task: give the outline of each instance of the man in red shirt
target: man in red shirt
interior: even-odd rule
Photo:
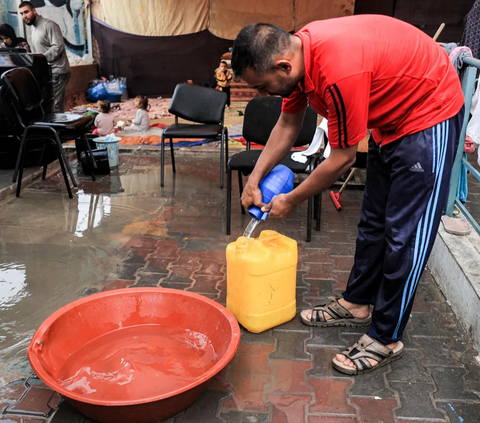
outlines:
[[[278,217],[286,217],[304,200],[329,187],[355,163],[357,146],[371,128],[372,134],[369,144],[366,185],[357,239],[355,260],[343,298],[301,312],[301,321],[310,326],[363,326],[369,329],[355,345],[333,358],[333,367],[346,374],[366,373],[403,356],[402,335],[410,314],[417,285],[432,248],[445,202],[462,122],[464,100],[458,77],[443,49],[424,33],[407,23],[381,15],[360,15],[310,23],[293,36],[271,24],[254,24],[243,28],[235,40],[232,57],[232,70],[261,93],[284,97],[281,115],[243,191],[242,204],[247,208],[254,204]],[[289,194],[279,195],[270,204],[264,205],[258,183],[290,150],[301,128],[305,111],[308,104],[320,115],[327,118],[331,155],[302,183]]]

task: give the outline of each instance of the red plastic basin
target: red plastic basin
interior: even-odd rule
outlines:
[[[240,331],[237,321],[227,309],[213,301],[197,294],[172,289],[158,288],[138,288],[111,291],[90,296],[71,303],[57,311],[44,321],[33,337],[27,352],[30,363],[37,375],[45,384],[61,394],[75,408],[83,414],[101,423],[151,423],[171,417],[186,408],[198,398],[206,386],[206,382],[226,366],[236,353],[240,340]],[[209,368],[197,367],[204,373],[193,377],[171,391],[142,398],[111,398],[113,390],[105,393],[111,396],[107,399],[93,398],[87,393],[66,389],[63,384],[66,366],[79,351],[89,350],[88,345],[92,345],[91,354],[101,354],[99,362],[107,361],[109,354],[104,354],[97,344],[109,336],[145,327],[162,328],[168,331],[187,330],[209,341],[210,348],[214,350],[216,357]],[[153,376],[150,382],[141,385],[154,388],[157,381]],[[172,367],[182,372],[182,365],[175,362]],[[155,338],[150,338],[145,344],[150,345]],[[198,355],[205,355],[202,350]]]

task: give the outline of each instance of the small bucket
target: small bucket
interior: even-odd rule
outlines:
[[[106,137],[99,137],[92,139],[96,144],[98,149],[102,149],[106,148],[108,152],[108,158],[110,169],[114,169],[118,167],[119,157],[119,141],[122,139],[119,137],[114,137],[113,140],[106,140]]]

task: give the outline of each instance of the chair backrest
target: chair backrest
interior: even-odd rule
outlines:
[[[280,116],[281,112],[282,98],[278,97],[256,97],[248,103],[245,110],[243,128],[243,136],[248,143],[253,142],[262,145],[266,144],[272,130],[276,124]],[[308,107],[304,119],[302,128],[294,145],[296,147],[306,145],[312,141],[317,125],[317,115],[311,107]]]
[[[177,85],[174,91],[170,105],[169,112],[176,116],[196,123],[213,124],[223,123],[224,112],[227,99],[227,94],[218,90],[185,83]]]

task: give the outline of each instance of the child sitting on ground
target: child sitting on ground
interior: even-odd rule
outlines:
[[[135,98],[135,106],[138,110],[137,109],[135,120],[131,121],[131,125],[124,128],[125,131],[146,131],[149,129],[150,125],[148,113],[150,106],[148,103],[148,98],[140,95]]]
[[[113,132],[115,127],[115,118],[110,112],[111,108],[110,101],[104,100],[99,102],[99,113],[96,117],[94,123],[95,128],[96,128],[93,132],[94,135],[105,136]]]
[[[227,95],[227,105],[230,109],[230,85],[233,78],[232,73],[228,70],[227,66],[227,62],[222,60],[218,69],[215,75],[217,85],[216,90],[224,91]]]

